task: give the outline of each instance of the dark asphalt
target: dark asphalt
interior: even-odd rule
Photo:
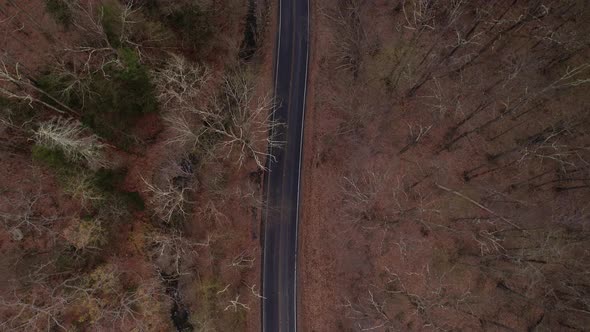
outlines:
[[[297,264],[297,235],[299,212],[301,154],[302,150],[303,126],[307,78],[309,27],[309,0],[279,0],[279,29],[277,37],[275,72],[275,95],[280,104],[275,113],[275,119],[287,125],[277,133],[277,138],[287,143],[282,148],[272,150],[275,160],[269,160],[265,181],[265,198],[268,206],[263,214],[264,228],[263,279],[262,328],[264,332],[297,331],[296,313],[297,307],[296,282]]]

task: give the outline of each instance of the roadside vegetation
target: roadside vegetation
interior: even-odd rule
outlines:
[[[42,0],[28,2],[0,1],[0,27],[5,36],[0,57],[0,173],[0,331],[219,331],[257,329],[259,309],[257,217],[260,206],[260,182],[270,145],[281,145],[269,135],[278,124],[271,121],[275,104],[260,66],[266,61],[261,43],[247,60],[240,57],[245,20],[262,20],[268,9],[265,3],[253,12],[234,1],[102,1]]]

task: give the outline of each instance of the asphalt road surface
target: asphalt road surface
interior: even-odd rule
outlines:
[[[265,195],[267,206],[263,214],[264,222],[263,278],[262,327],[264,332],[297,331],[297,325],[297,235],[299,214],[300,176],[307,77],[309,29],[309,0],[279,0],[279,18],[275,70],[275,95],[280,105],[274,113],[275,120],[287,125],[277,131],[277,139],[286,142],[284,147],[269,151],[276,157],[268,162],[268,170],[265,177]]]

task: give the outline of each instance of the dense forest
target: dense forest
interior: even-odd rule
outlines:
[[[308,143],[305,188],[302,257],[302,308],[306,331],[583,331],[590,325],[590,234],[588,230],[590,189],[590,121],[588,88],[590,81],[590,5],[586,1],[492,0],[400,0],[396,1],[334,0],[315,4],[316,53],[311,114],[307,126]]]
[[[590,235],[587,224],[590,217],[590,95],[590,4],[581,0],[313,0],[308,107],[306,113],[298,276],[298,327],[303,331],[581,331],[590,326]],[[261,184],[270,145],[281,145],[273,137],[272,111],[279,102],[272,97],[275,1],[191,0],[0,0],[0,331],[247,331],[260,329],[260,238]]]
[[[268,146],[273,141],[268,131],[278,124],[269,120],[275,105],[269,83],[272,53],[265,53],[264,45],[270,20],[270,4],[265,1],[250,2],[223,0],[174,1],[170,0],[123,1],[109,0],[0,0],[0,215],[0,331],[221,331],[257,329],[259,319],[260,287],[258,269],[260,183]]]

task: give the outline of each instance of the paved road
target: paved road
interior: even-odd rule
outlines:
[[[300,175],[304,114],[307,78],[309,21],[309,0],[279,0],[279,28],[277,40],[275,71],[275,95],[281,103],[275,113],[275,119],[287,125],[278,132],[278,139],[287,142],[283,148],[271,151],[277,159],[268,163],[269,171],[265,178],[265,195],[267,207],[263,215],[264,221],[263,286],[262,322],[264,332],[297,331],[296,313],[297,233],[299,215]]]

